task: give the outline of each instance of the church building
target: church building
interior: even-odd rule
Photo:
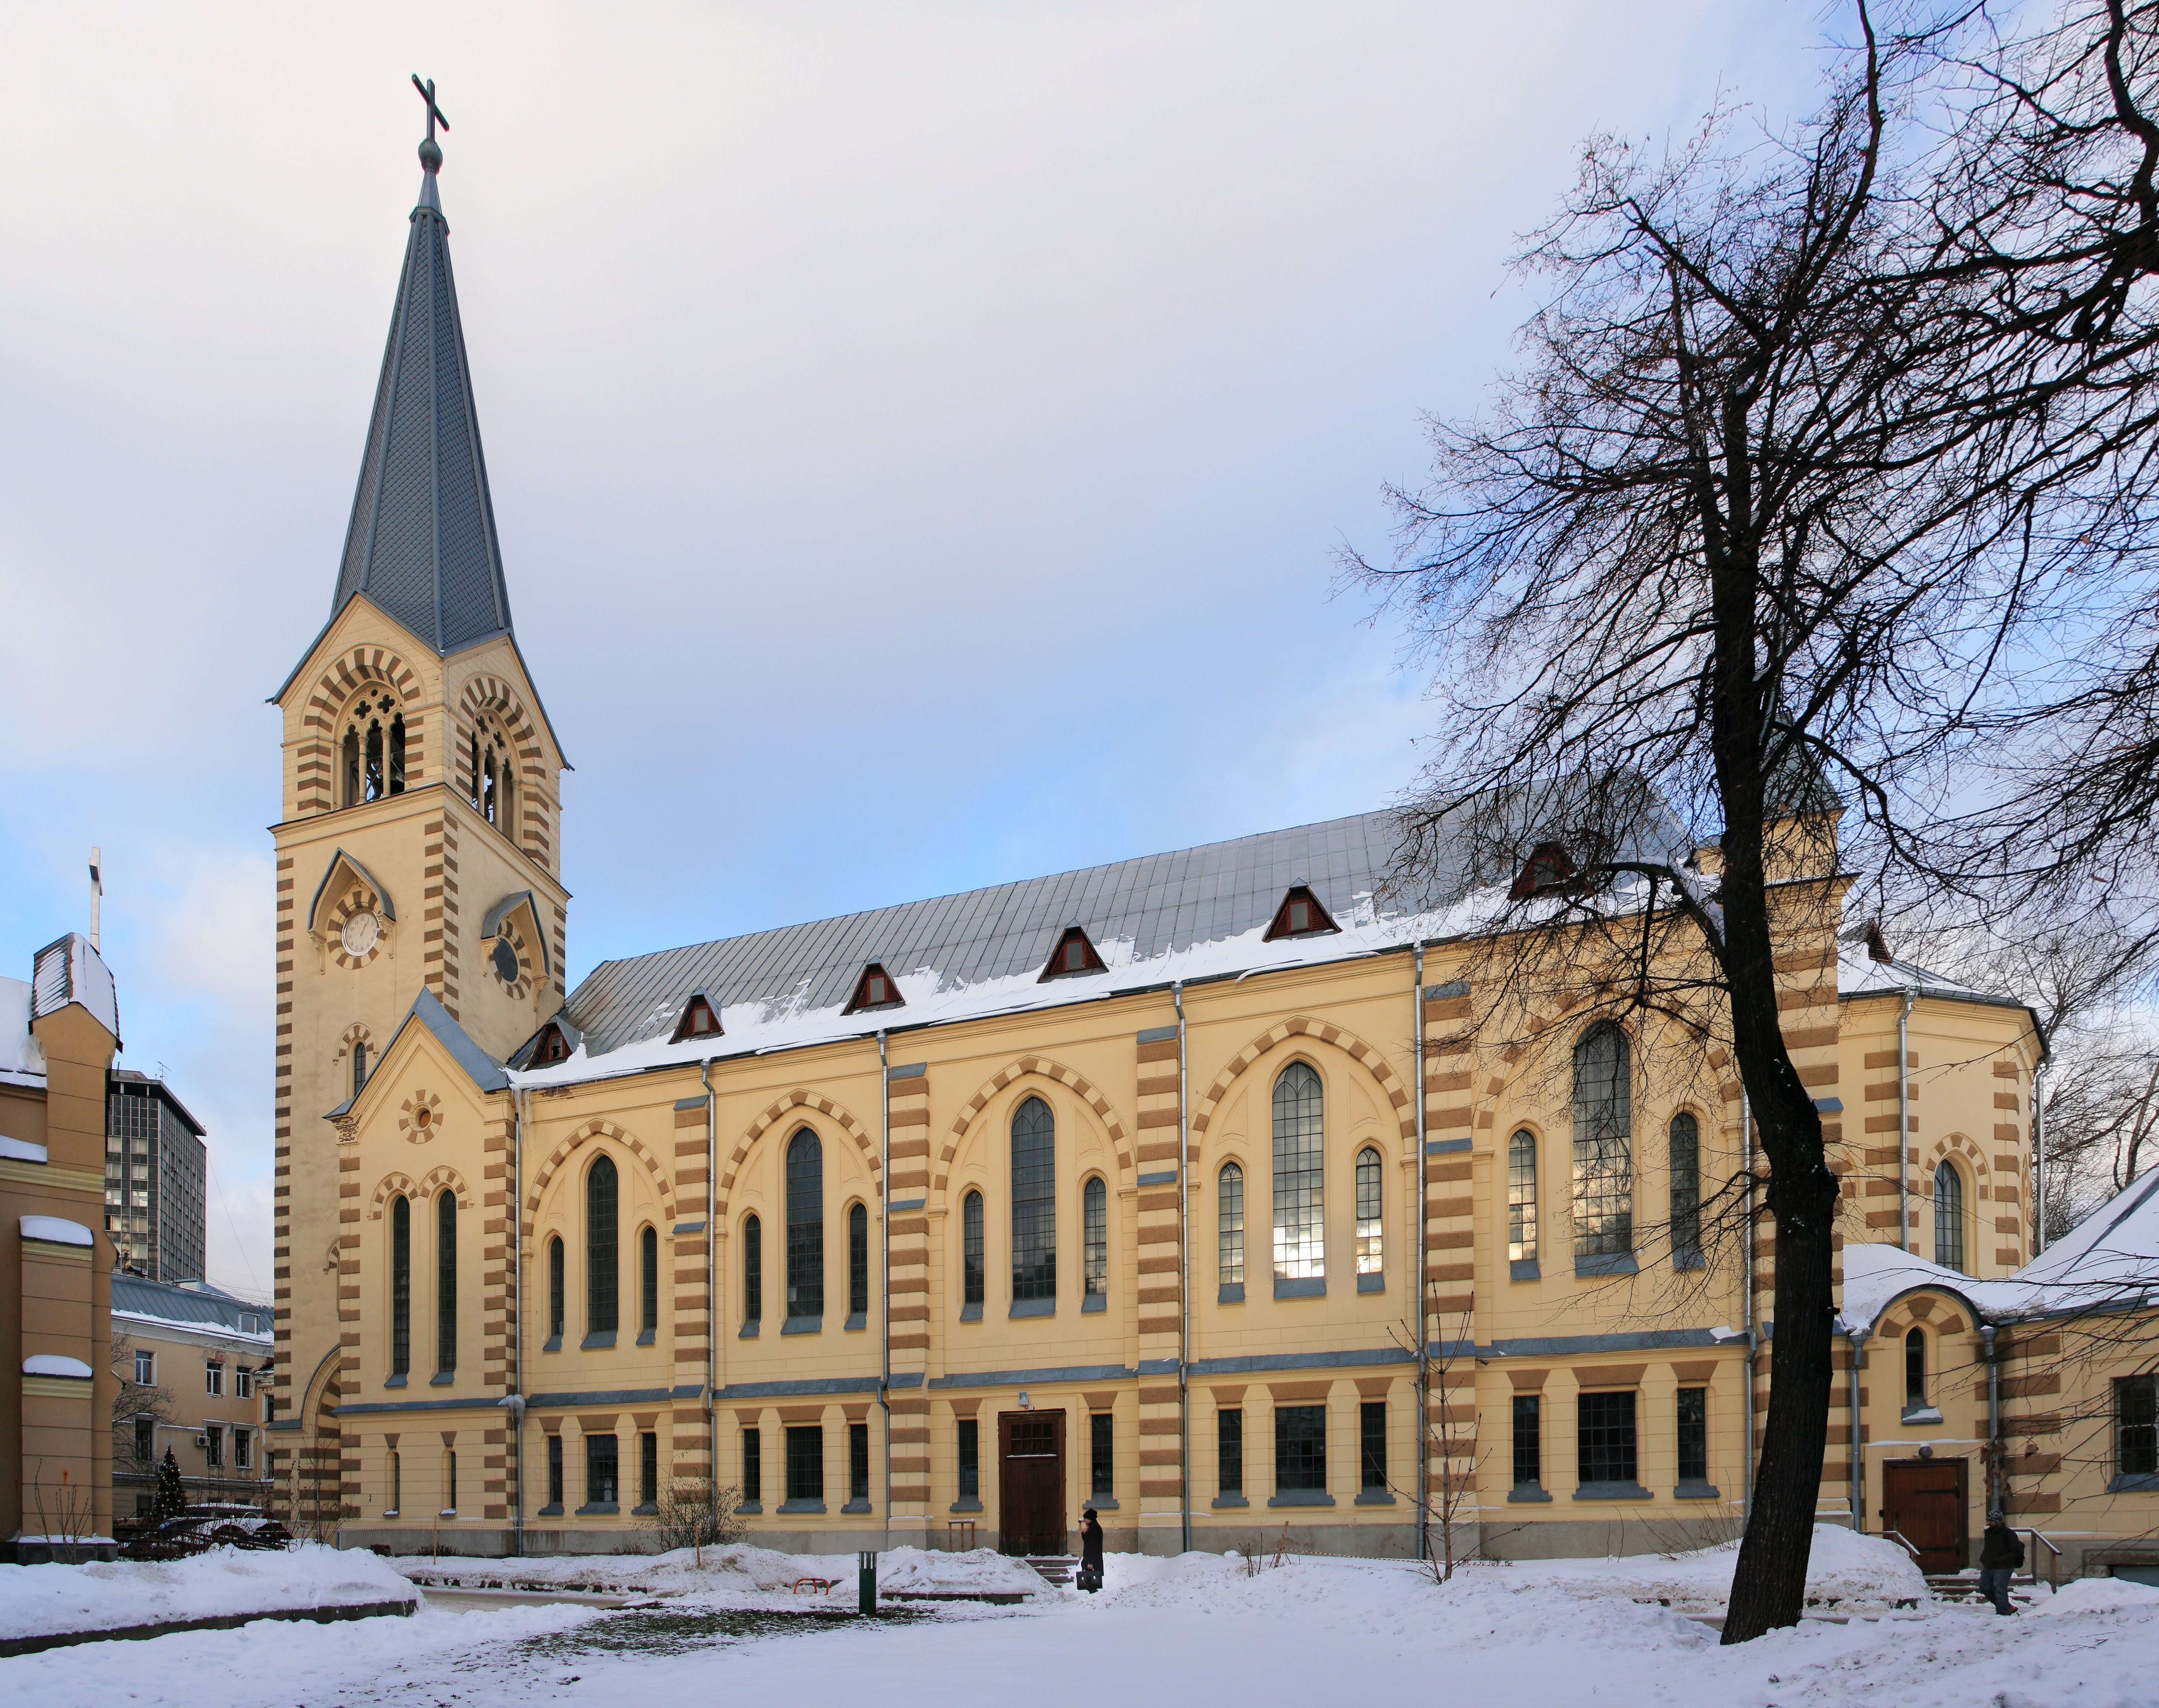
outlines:
[[[644,1548],[670,1496],[732,1488],[754,1541],[820,1553],[912,1543],[1061,1554],[1091,1504],[1116,1548],[1165,1552],[1258,1542],[1364,1555],[1416,1553],[1421,1503],[1444,1493],[1459,1554],[1544,1555],[1663,1549],[1737,1532],[1767,1392],[1772,1250],[1704,1237],[1701,1204],[1753,1154],[1737,1074],[1648,1021],[1570,1021],[1568,1002],[1501,1027],[1479,987],[1477,945],[1385,883],[1397,845],[1380,812],[606,962],[569,987],[559,738],[515,635],[458,308],[432,127],[329,619],[280,689],[282,807],[277,828],[276,1377],[270,1473],[294,1527],[353,1545],[507,1554]],[[1817,1099],[1846,1188],[1844,1240],[1892,1245],[1976,1281],[2009,1276],[2032,1256],[2028,1106],[2042,1047],[2027,1011],[1838,940],[1834,869],[1802,874],[1779,965],[1790,1053]],[[1857,1482],[1843,1355],[1820,1510],[1846,1520]]]

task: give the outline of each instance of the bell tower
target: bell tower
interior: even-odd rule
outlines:
[[[272,701],[282,712],[281,818],[272,830],[276,855],[276,1383],[272,1452],[305,1406],[330,1416],[353,1348],[342,1345],[339,1301],[357,1271],[355,1157],[340,1156],[342,1113],[422,991],[431,993],[479,1049],[500,1062],[562,1006],[567,895],[559,872],[562,753],[514,635],[439,192],[443,119],[430,84],[414,80],[427,106],[422,169],[329,620]],[[272,1469],[297,1519],[313,1533],[331,1533],[343,1512],[334,1465],[299,1465],[287,1447]]]

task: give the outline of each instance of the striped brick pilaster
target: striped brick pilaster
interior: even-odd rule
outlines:
[[[2029,1101],[2028,1084],[2017,1063],[1999,1059],[1991,1065],[1995,1078],[1991,1203],[1978,1206],[1980,1250],[1991,1249],[1996,1262],[2006,1268],[2021,1267],[2030,1248],[2030,1208],[2027,1203],[2023,1121]],[[1991,1249],[1986,1240],[1990,1229],[1994,1237]]]
[[[459,955],[458,827],[453,815],[445,812],[442,823],[442,890],[439,945],[442,954],[440,998],[453,1019],[459,1018]]]
[[[1186,1267],[1179,1228],[1179,1169],[1190,1167],[1193,1156],[1178,1157],[1178,1027],[1173,1025],[1141,1031],[1136,1039],[1135,1165],[1136,1183],[1135,1265],[1138,1369],[1142,1374],[1138,1424],[1142,1537],[1181,1525],[1185,1492],[1178,1384]]]
[[[483,1129],[484,1162],[479,1191],[483,1298],[482,1385],[500,1395],[508,1393],[510,1349],[519,1317],[519,1303],[510,1258],[514,1214],[510,1200],[509,1159],[515,1121],[514,1112],[506,1107]],[[484,1431],[481,1467],[484,1519],[505,1519],[510,1517],[510,1492],[505,1465],[506,1431],[495,1428]]]
[[[1421,1280],[1422,1328],[1426,1342],[1448,1347],[1474,1338],[1475,1271],[1474,1148],[1480,1141],[1488,1157],[1494,1145],[1491,1110],[1474,1113],[1473,996],[1466,982],[1427,986],[1424,992],[1425,1058],[1421,1076],[1425,1117],[1425,1153],[1421,1159],[1424,1266]],[[1464,1372],[1444,1353],[1431,1368],[1422,1432],[1426,1476],[1436,1502],[1446,1488],[1466,1488],[1474,1479],[1476,1426],[1473,1360]]]
[[[292,1136],[293,1012],[295,958],[295,860],[282,856],[276,861],[275,975],[277,999],[273,1105],[273,1307],[275,1361],[272,1414],[289,1413],[298,1401],[292,1389],[293,1364],[292,1262]]]
[[[885,1305],[891,1365],[890,1519],[894,1524],[926,1525],[930,1510],[931,1488],[929,1404],[926,1388],[931,1365],[931,1218],[928,1213],[931,1161],[929,1079],[923,1065],[913,1064],[890,1069],[886,1086],[889,1124],[890,1180],[883,1183],[888,1251]]]
[[[444,818],[436,818],[423,822],[422,870],[422,982],[441,1001],[443,996],[443,951],[441,903],[444,890],[445,871]]]
[[[716,1235],[709,1224],[708,1099],[702,1094],[678,1100],[674,1106],[673,1165],[680,1219],[670,1224],[674,1385],[702,1387],[707,1382],[709,1337],[717,1306],[708,1285],[717,1280],[711,1261]],[[704,1397],[676,1400],[670,1417],[668,1457],[671,1478],[692,1482],[717,1475],[705,1414]]]

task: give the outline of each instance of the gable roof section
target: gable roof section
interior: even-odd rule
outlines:
[[[417,1022],[432,1032],[463,1071],[483,1092],[508,1089],[510,1082],[505,1070],[469,1036],[431,991],[423,989],[380,1055],[385,1061],[407,1027]],[[342,1116],[376,1083],[377,1074],[370,1073],[365,1088],[326,1114],[326,1119]]]

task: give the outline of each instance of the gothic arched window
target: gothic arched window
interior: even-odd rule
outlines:
[[[1323,1096],[1319,1074],[1307,1063],[1292,1062],[1278,1076],[1272,1092],[1272,1195],[1273,1268],[1276,1280],[1319,1279],[1324,1276]]]
[[[618,1223],[619,1182],[616,1167],[603,1155],[594,1162],[586,1178],[586,1229],[588,1307],[588,1334],[613,1334],[619,1322]]]
[[[342,741],[342,769],[341,805],[349,807],[360,804],[364,799],[361,789],[360,747],[357,728],[348,728]]]
[[[352,1075],[351,1095],[356,1098],[364,1088],[366,1077],[367,1045],[363,1042],[355,1041],[352,1051]]]
[[[370,802],[381,799],[386,794],[383,729],[380,721],[370,720],[366,733],[365,751],[364,799]]]
[[[1381,1274],[1383,1268],[1383,1165],[1379,1152],[1369,1147],[1359,1152],[1354,1167],[1355,1209],[1355,1255],[1357,1273],[1360,1276]]]
[[[1631,1086],[1628,1038],[1617,1025],[1606,1021],[1589,1028],[1573,1053],[1573,1190],[1574,1249],[1577,1258],[1627,1255],[1632,1252]]]
[[[823,1307],[823,1246],[821,1145],[815,1132],[806,1126],[798,1131],[789,1144],[785,1162],[786,1202],[786,1314],[790,1319],[821,1317]]]
[[[761,1221],[756,1214],[746,1217],[743,1234],[743,1319],[746,1327],[753,1327],[760,1322],[762,1312],[762,1255]]]
[[[1965,1271],[1963,1180],[1954,1165],[1945,1161],[1938,1167],[1935,1174],[1935,1261],[1944,1268]]]
[[[408,1373],[410,1359],[411,1259],[411,1221],[409,1200],[401,1195],[392,1199],[391,1216],[391,1369],[392,1376],[402,1377]]]
[[[457,1360],[457,1207],[453,1191],[445,1188],[437,1197],[437,1373],[453,1372]]]
[[[866,1205],[857,1201],[848,1213],[849,1317],[866,1320],[870,1287],[869,1233]]]
[[[1509,1261],[1535,1262],[1538,1256],[1538,1203],[1536,1139],[1528,1129],[1518,1129],[1509,1141],[1508,1156],[1508,1234]]]
[[[1235,1161],[1224,1163],[1218,1176],[1218,1286],[1241,1286],[1245,1279],[1245,1180],[1241,1167]]]
[[[1051,1110],[1042,1099],[1030,1095],[1015,1110],[1011,1126],[1012,1302],[1054,1299],[1056,1290],[1054,1126]]]
[[[1090,1176],[1083,1188],[1083,1298],[1100,1301],[1106,1299],[1107,1284],[1106,1186],[1101,1176]]]
[[[978,1191],[969,1191],[963,1200],[962,1218],[963,1305],[980,1309],[984,1302],[986,1277],[984,1209],[983,1195]]]
[[[1683,1111],[1675,1115],[1669,1129],[1670,1152],[1670,1237],[1675,1266],[1684,1270],[1703,1266],[1700,1210],[1701,1190],[1699,1127],[1694,1115]]]
[[[563,1240],[557,1235],[550,1239],[548,1250],[549,1335],[551,1341],[558,1345],[565,1332],[566,1313],[566,1252]]]
[[[646,1225],[639,1235],[640,1282],[639,1344],[650,1343],[656,1337],[659,1312],[659,1243],[655,1227]]]

